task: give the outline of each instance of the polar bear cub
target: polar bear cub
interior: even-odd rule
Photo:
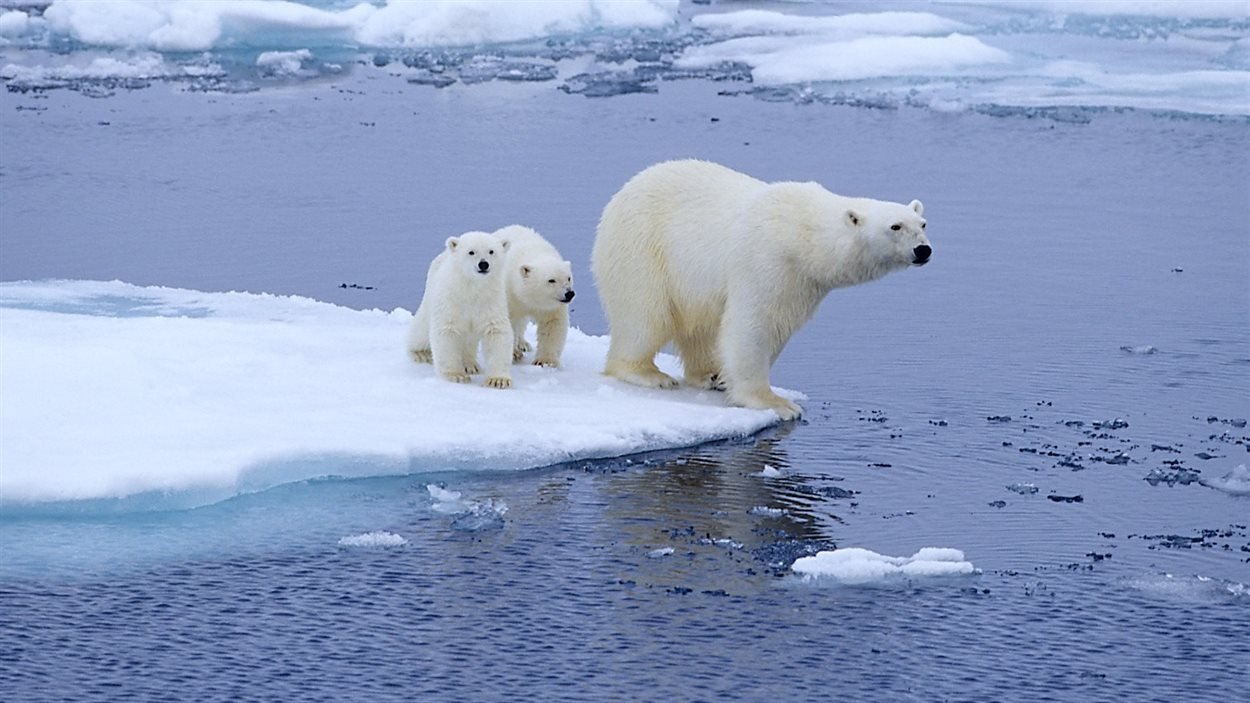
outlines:
[[[408,329],[407,350],[415,362],[433,364],[440,375],[453,382],[466,383],[472,374],[478,373],[478,347],[482,348],[486,378],[484,385],[494,388],[511,387],[510,365],[513,335],[508,313],[505,276],[502,269],[510,243],[490,233],[474,231],[446,239],[445,249],[429,265],[423,299]]]
[[[765,182],[714,163],[687,159],[657,164],[637,174],[614,195],[603,211],[592,252],[592,269],[611,332],[605,373],[630,383],[666,389],[678,382],[655,367],[654,356],[671,341],[681,357],[686,385],[725,389],[733,405],[774,410],[783,421],[800,417],[800,407],[771,390],[768,373],[791,336],[812,316],[820,302],[832,289],[869,282],[893,271],[928,263],[932,252],[920,200],[908,204],[836,195],[814,182]]]
[[[513,361],[518,363],[531,348],[524,336],[529,321],[533,320],[537,328],[536,351],[532,364],[547,367],[559,367],[569,328],[569,302],[575,297],[571,263],[562,259],[557,249],[533,229],[519,225],[512,225],[495,231],[496,236],[509,242],[506,258],[507,298],[509,315],[514,336]]]

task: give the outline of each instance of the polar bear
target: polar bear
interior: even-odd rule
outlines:
[[[592,252],[592,269],[611,332],[605,373],[636,385],[673,388],[678,382],[655,367],[654,354],[671,341],[680,355],[686,385],[727,390],[731,405],[775,410],[782,420],[796,419],[802,412],[798,405],[777,395],[769,385],[769,370],[794,332],[811,317],[828,291],[877,279],[894,270],[927,263],[932,253],[921,202],[897,203],[836,195],[814,182],[764,182],[717,164],[692,159],[659,163],[637,174],[615,194],[603,211]]]
[[[537,327],[536,350],[533,364],[546,367],[558,367],[567,338],[569,323],[569,303],[574,297],[571,262],[562,259],[557,249],[533,229],[519,225],[512,225],[495,231],[496,236],[509,242],[505,262],[508,308],[514,337],[513,362],[519,362],[530,348],[524,337],[528,322],[532,319]]]
[[[505,277],[501,269],[510,243],[490,233],[473,231],[446,240],[445,249],[429,265],[423,298],[410,324],[407,339],[407,350],[415,362],[433,364],[439,374],[448,380],[463,383],[470,381],[470,376],[479,372],[478,348],[481,343],[486,377],[485,385],[494,388],[511,387],[510,362],[513,344],[512,329],[508,316]]]

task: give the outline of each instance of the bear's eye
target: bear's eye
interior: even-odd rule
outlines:
[[[557,281],[553,278],[554,279],[549,279],[548,283],[553,284],[557,283],[555,282]]]
[[[922,221],[921,228],[924,229],[925,229],[927,223],[923,223]]]
[[[471,250],[468,253],[469,256],[474,256],[475,254],[475,252]]]
[[[891,230],[895,231],[899,231],[901,229],[901,225],[899,224],[895,224],[891,226]]]
[[[488,254],[490,255],[494,255],[494,250],[492,249],[493,250],[489,250]]]

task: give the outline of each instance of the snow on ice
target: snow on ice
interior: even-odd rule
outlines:
[[[661,391],[631,387],[600,375],[608,339],[571,330],[561,370],[514,365],[514,389],[502,390],[450,383],[407,358],[402,345],[410,311],[359,311],[299,297],[135,287],[121,282],[0,283],[0,387],[0,500],[3,504],[119,498],[141,494],[182,493],[183,503],[203,504],[289,482],[325,476],[358,477],[450,470],[513,470],[683,446],[754,433],[778,421],[773,412],[726,407],[723,394],[693,390]],[[678,373],[678,360],[664,356],[659,363],[671,373]]]

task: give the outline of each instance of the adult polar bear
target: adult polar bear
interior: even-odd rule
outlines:
[[[635,175],[605,206],[592,252],[592,269],[612,334],[604,373],[640,386],[674,388],[678,382],[655,367],[654,357],[663,346],[672,341],[681,357],[686,385],[727,390],[732,405],[775,410],[783,421],[800,417],[801,408],[770,389],[769,370],[793,333],[810,318],[828,291],[877,279],[894,270],[928,262],[931,252],[921,202],[899,203],[835,195],[815,183],[782,182],[766,183],[709,161],[685,160],[659,163]]]

